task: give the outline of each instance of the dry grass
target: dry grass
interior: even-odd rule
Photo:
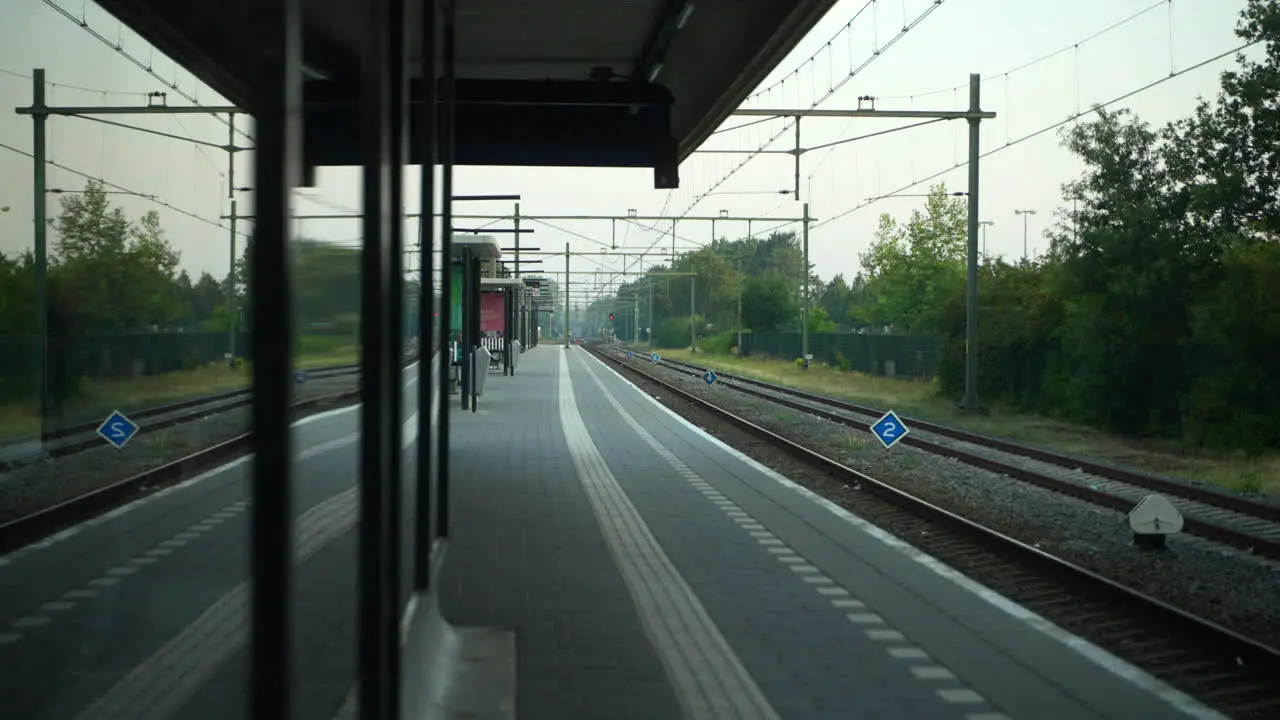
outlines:
[[[844,399],[883,410],[892,409],[898,413],[983,434],[1104,460],[1131,468],[1193,480],[1198,480],[1241,491],[1280,493],[1280,453],[1251,458],[1240,454],[1196,452],[1173,442],[1123,438],[1086,427],[994,407],[987,416],[958,413],[953,402],[939,396],[933,383],[873,376],[819,365],[804,371],[792,362],[763,358],[743,358],[702,353],[691,354],[686,350],[661,350],[663,356],[795,388]]]

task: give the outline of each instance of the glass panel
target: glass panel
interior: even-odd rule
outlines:
[[[249,158],[240,156],[233,174],[226,142],[252,147],[252,123],[241,115],[232,134],[227,115],[119,112],[121,108],[219,106],[227,102],[94,4],[74,3],[64,16],[39,0],[12,0],[0,25],[0,383],[0,523],[6,523],[0,550],[0,690],[6,718],[130,717],[139,703],[174,718],[243,717],[246,705],[248,473],[245,462],[226,464],[246,451],[253,349],[247,345],[243,256],[251,223],[227,221],[234,200],[241,214],[253,212]],[[41,121],[12,111],[31,104],[42,90],[47,105],[114,107],[116,114],[55,115]],[[307,340],[308,366],[350,365],[355,355],[350,343]],[[355,386],[356,376],[330,371],[296,387],[300,399]],[[43,149],[32,136],[38,122],[45,124]],[[44,83],[32,80],[43,67]]]

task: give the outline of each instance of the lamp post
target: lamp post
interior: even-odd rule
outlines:
[[[986,238],[986,228],[994,225],[994,221],[988,221],[979,221],[979,225],[982,229],[982,255],[984,264],[988,262],[989,258],[987,250]]]
[[[1015,215],[1021,215],[1024,220],[1024,246],[1023,261],[1027,260],[1028,256],[1028,216],[1035,215],[1037,210],[1031,209],[1015,209]]]

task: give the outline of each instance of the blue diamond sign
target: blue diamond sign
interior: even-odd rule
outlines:
[[[651,362],[656,363],[660,361],[661,357],[659,353],[655,352],[650,355]]]
[[[307,372],[303,371],[296,371],[294,374],[294,379],[297,384],[301,384],[305,383],[308,378]]]
[[[627,353],[626,355],[627,359],[632,359],[633,355],[632,351],[627,351]]]
[[[109,415],[97,429],[97,433],[117,449],[122,449],[139,430],[139,426],[116,409]]]
[[[892,410],[885,413],[871,428],[872,433],[880,440],[885,449],[889,449],[909,433],[909,429],[901,421]]]
[[[713,385],[718,379],[718,375],[712,370],[708,369],[702,377],[704,381],[709,386]]]

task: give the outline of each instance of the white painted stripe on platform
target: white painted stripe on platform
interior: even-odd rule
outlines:
[[[708,720],[724,718],[774,720],[779,717],[694,594],[665,553],[614,476],[592,440],[577,407],[566,354],[560,354],[560,416],[567,444],[580,480],[613,558],[629,589],[646,632],[665,667],[672,686],[689,720]]]
[[[217,600],[196,619],[113,687],[77,715],[78,720],[159,720],[172,717],[248,639],[250,583],[245,580]],[[358,520],[359,485],[335,495],[304,513],[296,522],[294,563],[297,567],[355,526]],[[404,447],[416,440],[418,412],[404,422]]]
[[[876,539],[949,580],[1030,627],[1058,641],[1103,669],[1160,698],[1181,714],[1201,720],[1228,720],[1227,717],[1135,666],[973,580],[942,562],[852,513],[824,497],[792,481],[727,444],[684,418],[641,390],[615,370],[589,353],[583,355],[616,377],[632,391],[649,402],[690,432],[728,453],[764,475],[820,506]]]

